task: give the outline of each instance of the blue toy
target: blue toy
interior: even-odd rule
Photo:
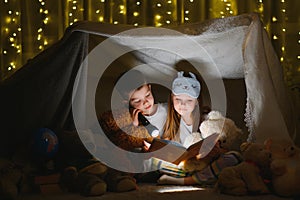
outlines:
[[[34,136],[33,147],[34,153],[38,156],[49,158],[51,158],[57,153],[58,149],[58,139],[55,133],[51,130],[47,128],[39,128]]]

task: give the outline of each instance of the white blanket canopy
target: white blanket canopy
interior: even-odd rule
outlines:
[[[246,106],[244,110],[245,122],[249,130],[249,140],[261,142],[267,138],[275,136],[283,138],[290,138],[295,139],[296,124],[291,103],[285,89],[281,65],[258,15],[254,14],[245,14],[238,16],[211,20],[201,23],[177,26],[169,29],[148,27],[138,28],[130,26],[93,23],[79,23],[69,29],[67,33],[70,34],[75,31],[87,33],[90,39],[90,43],[93,43],[89,57],[85,61],[77,76],[78,80],[75,90],[79,94],[74,102],[79,104],[88,105],[78,108],[76,112],[80,112],[82,119],[90,122],[94,116],[89,112],[94,109],[89,99],[95,99],[95,87],[90,93],[85,89],[97,84],[106,67],[125,53],[129,53],[131,59],[123,59],[124,67],[129,65],[139,67],[158,83],[169,84],[175,72],[174,67],[180,60],[188,60],[203,76],[211,95],[213,108],[226,113],[226,97],[223,103],[223,99],[226,94],[223,89],[222,83],[218,82],[223,79],[244,79],[246,88]]]

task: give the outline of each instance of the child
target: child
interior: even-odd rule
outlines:
[[[168,107],[168,115],[165,126],[165,130],[163,138],[180,142],[183,146],[188,147],[195,142],[193,133],[198,132],[200,135],[199,126],[202,120],[203,116],[199,116],[205,112],[201,113],[199,104],[202,102],[198,100],[200,95],[201,87],[200,83],[192,72],[189,73],[190,77],[184,77],[182,71],[178,73],[178,77],[173,80],[172,87],[172,92],[170,96]],[[214,161],[207,167],[200,171],[196,172],[190,176],[182,178],[179,178],[166,175],[161,176],[158,181],[159,184],[173,184],[182,185],[205,184],[209,184],[215,182],[220,171],[225,167],[238,164],[240,161],[239,157],[234,153],[232,154],[223,154]],[[209,155],[213,157],[215,153],[219,154],[218,145],[215,145]]]
[[[132,116],[133,124],[135,127],[140,125],[138,114],[140,113],[153,125],[159,130],[159,135],[155,135],[154,137],[161,137],[163,132],[163,128],[166,120],[167,114],[167,103],[155,103],[155,101],[152,93],[151,86],[146,80],[144,76],[140,71],[136,70],[131,70],[123,75],[119,80],[116,86],[118,91],[121,95],[124,100],[125,105],[129,107],[130,112]]]
[[[183,71],[178,72],[178,77],[173,81],[172,86],[172,92],[170,95],[168,105],[168,114],[164,129],[164,134],[162,138],[176,141],[181,143],[184,147],[188,147],[192,144],[193,138],[192,132],[199,132],[200,121],[202,121],[200,116],[200,112],[201,102],[199,97],[201,88],[200,82],[196,78],[196,77],[193,73],[189,73],[190,77],[183,77]],[[202,138],[200,134],[200,138]]]

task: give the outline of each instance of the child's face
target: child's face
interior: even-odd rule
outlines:
[[[195,98],[190,97],[189,95],[184,94],[174,95],[173,93],[172,98],[174,106],[174,108],[181,116],[184,115],[190,115],[193,111],[195,107],[197,104],[197,99]]]
[[[145,85],[140,88],[136,90],[131,94],[129,102],[131,106],[137,109],[141,110],[142,113],[146,115],[148,115],[152,114],[154,102],[154,98],[152,94],[151,87],[150,85]]]

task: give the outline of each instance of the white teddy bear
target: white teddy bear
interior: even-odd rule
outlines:
[[[237,127],[233,120],[229,118],[224,117],[219,111],[212,111],[208,113],[208,114],[205,121],[202,122],[200,126],[200,131],[203,138],[205,138],[214,133],[218,133],[219,135],[219,139],[220,147],[226,150],[234,150],[238,151],[240,150],[240,146],[246,139],[246,135],[244,134],[243,133],[241,129]]]
[[[232,120],[223,116],[220,112],[216,111],[212,111],[208,113],[208,114],[205,120],[201,123],[200,128],[201,135],[204,139],[215,133],[219,134],[218,139],[220,150],[219,154],[231,151],[240,151],[240,145],[246,141],[246,134],[243,134],[242,130],[238,128]],[[187,160],[180,165],[185,170],[191,172],[196,171],[200,171],[206,167],[216,156],[215,152],[205,157],[199,157],[197,156]]]

